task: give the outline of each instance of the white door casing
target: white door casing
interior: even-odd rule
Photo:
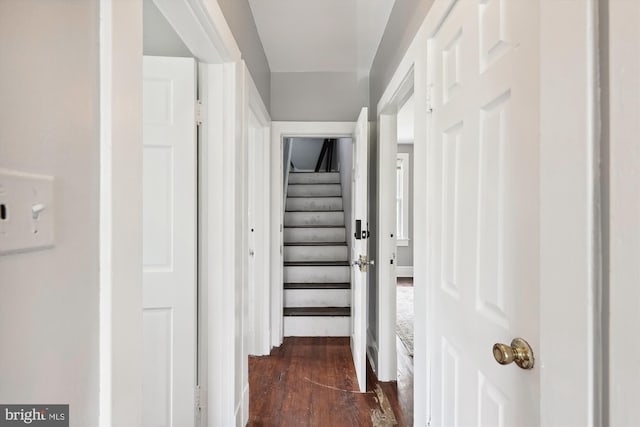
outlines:
[[[397,214],[396,205],[397,183],[397,149],[398,143],[397,120],[398,110],[414,92],[415,72],[412,64],[394,88],[392,96],[383,98],[378,106],[379,129],[377,186],[378,190],[377,217],[377,258],[378,264],[376,269],[378,324],[376,374],[381,381],[393,381],[397,379],[396,317],[397,256]]]
[[[457,1],[429,43],[429,84],[432,88],[431,141],[430,161],[433,172],[430,190],[434,196],[430,214],[433,219],[433,254],[430,310],[431,332],[428,345],[432,353],[431,370],[432,426],[498,426],[539,424],[539,367],[525,371],[514,365],[502,366],[493,360],[492,345],[497,342],[509,344],[516,336],[527,340],[535,352],[539,347],[538,312],[539,258],[539,191],[538,10],[537,3],[489,0],[479,2]]]
[[[189,58],[144,57],[143,107],[143,305],[144,331],[143,414],[143,426],[194,425],[196,372],[196,137],[195,111],[196,77],[195,61]]]
[[[353,137],[355,122],[283,122],[273,121],[271,127],[270,168],[271,193],[270,212],[271,236],[270,249],[271,254],[270,259],[271,283],[281,284],[283,275],[283,235],[284,201],[283,156],[283,142],[285,137],[344,138],[349,138]],[[276,285],[271,287],[271,346],[276,347],[281,345],[283,341],[283,287]]]
[[[354,131],[353,138],[352,208],[351,210],[353,218],[351,241],[352,254],[351,258],[352,262],[357,262],[363,257],[366,262],[368,258],[368,196],[367,174],[368,162],[368,149],[369,137],[368,108],[364,107],[361,111]],[[361,392],[366,392],[367,309],[367,276],[365,263],[363,272],[357,264],[351,266],[351,349],[359,385]],[[356,238],[357,232],[356,221],[361,221],[360,234]]]

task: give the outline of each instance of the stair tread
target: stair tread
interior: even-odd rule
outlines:
[[[287,199],[298,199],[313,198],[320,199],[325,198],[336,199],[340,199],[343,197],[341,196],[326,196],[318,195],[314,196],[314,195],[295,196],[291,196],[287,195]]]
[[[342,199],[342,196],[287,196],[287,199]]]
[[[340,283],[341,282],[331,283],[305,283],[303,282],[299,283],[284,283],[284,289],[350,289],[350,283],[346,282]]]
[[[345,228],[345,225],[316,225],[309,224],[305,225],[285,225],[284,228]]]
[[[285,241],[284,246],[347,246],[347,242],[326,242],[322,241],[324,242],[286,242]]]
[[[283,263],[285,267],[288,266],[349,266],[349,261],[287,261]]]
[[[341,209],[337,210],[287,210],[284,212],[295,213],[323,213],[340,212],[344,212],[344,209]]]
[[[336,316],[345,317],[350,316],[352,310],[348,307],[288,307],[284,309],[284,316]]]

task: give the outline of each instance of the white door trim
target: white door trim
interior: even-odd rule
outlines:
[[[405,73],[394,88],[393,93],[378,104],[379,134],[377,176],[378,200],[377,207],[377,239],[376,258],[378,262],[376,270],[378,326],[378,352],[376,361],[378,379],[382,381],[392,381],[397,379],[396,320],[396,281],[397,259],[396,212],[395,208],[396,202],[397,122],[397,112],[406,101],[414,93],[415,80],[413,64],[408,62],[409,69],[402,69]],[[424,181],[415,189],[415,193],[426,194],[426,182]]]
[[[541,229],[540,265],[540,348],[537,353],[541,368],[541,425],[601,425],[600,403],[601,311],[599,300],[601,285],[599,274],[600,257],[598,208],[596,204],[599,156],[597,52],[597,0],[561,2],[540,2],[541,35],[540,39],[541,139],[540,225]],[[572,346],[571,356],[556,349],[567,344]]]
[[[100,148],[99,289],[99,412],[97,417],[100,427],[115,425],[140,425],[142,418],[143,323],[142,318],[142,78],[142,1],[114,2],[110,0],[100,0],[99,8],[100,22],[100,106]]]
[[[597,275],[600,249],[597,244],[598,222],[595,202],[598,152],[596,117],[598,101],[596,94],[596,35],[597,8],[594,1],[541,2],[541,120],[541,168],[557,172],[555,181],[541,183],[541,273],[540,286],[541,322],[541,347],[538,351],[541,371],[541,425],[598,425],[600,379],[599,360],[601,350],[598,346],[600,315],[598,304],[601,285]],[[415,74],[414,87],[416,106],[414,157],[414,183],[427,182],[427,107],[426,57],[428,38],[435,33],[458,0],[436,0],[378,103],[378,118],[390,106],[402,83],[413,66]],[[414,399],[414,419],[417,425],[426,425],[429,421],[430,406],[429,389],[429,356],[424,337],[430,336],[426,310],[417,309],[415,318]],[[432,284],[428,281],[427,270],[432,261],[428,242],[431,226],[427,213],[428,195],[416,188],[414,194],[414,218],[426,218],[414,221],[414,259],[427,262],[414,262],[415,301],[427,301]],[[572,338],[571,345],[578,349],[574,361],[557,358],[554,350],[567,344],[567,336]],[[584,308],[579,316],[563,317],[563,328],[558,328],[556,313],[562,313],[565,306],[576,306]],[[561,241],[569,229],[583,238],[582,244],[569,247]],[[566,204],[567,194],[574,198],[575,203]],[[569,403],[565,396],[579,396]],[[568,34],[575,34],[571,39],[561,37]],[[563,190],[555,184],[562,180]]]
[[[283,137],[290,137],[352,137],[355,122],[281,122],[273,121],[271,125],[271,235],[270,243],[271,267],[271,348],[281,346],[283,340],[283,227],[284,205],[283,156]]]
[[[152,0],[180,37],[184,43],[199,61],[212,64],[241,61],[241,52],[226,21],[217,1],[213,0]]]
[[[603,194],[603,211],[607,211],[607,198],[609,208],[604,220],[609,226],[609,232],[603,233],[603,239],[609,246],[609,268],[603,268],[603,276],[609,275],[609,315],[608,324],[609,340],[608,367],[608,391],[604,396],[608,402],[609,419],[602,424],[614,426],[635,424],[640,416],[637,386],[638,369],[637,362],[640,358],[640,346],[637,341],[628,338],[635,335],[640,319],[637,303],[640,299],[640,267],[637,261],[640,254],[640,193],[638,189],[637,174],[640,169],[640,152],[636,137],[640,131],[640,52],[637,41],[640,37],[640,3],[621,0],[609,0],[608,15],[602,17],[608,21],[599,30],[608,32],[608,38],[602,38],[609,52],[608,63],[602,64],[609,69],[603,75],[603,95],[608,98],[603,113],[605,125],[603,129],[607,141],[603,141],[603,152],[609,152],[608,170],[604,172],[603,187],[610,189],[608,197]],[[607,162],[603,155],[603,163]]]
[[[405,54],[377,106],[379,137],[378,145],[380,152],[377,159],[382,159],[388,156],[388,150],[398,142],[395,130],[397,111],[409,95],[414,92],[415,105],[414,120],[414,195],[413,204],[414,226],[412,233],[414,248],[414,265],[412,271],[414,286],[414,301],[424,301],[426,306],[428,290],[427,274],[429,270],[427,190],[428,177],[427,156],[427,128],[425,118],[427,114],[427,67],[425,31],[423,26]],[[389,277],[390,272],[381,270],[382,265],[388,268],[383,259],[388,258],[390,253],[396,250],[394,242],[390,239],[383,245],[381,225],[391,213],[387,207],[394,203],[395,187],[388,185],[380,187],[382,180],[396,180],[394,175],[385,177],[379,176],[378,212],[378,254],[379,260],[376,281],[378,285],[378,317],[379,345],[376,364],[379,378],[395,379],[397,360],[395,334],[395,285],[388,280],[384,283],[380,277]],[[421,425],[417,420],[423,420],[426,426],[429,400],[428,395],[427,310],[419,308],[414,315],[414,419],[417,425]],[[427,18],[437,9],[440,5],[436,2]],[[387,176],[391,166],[387,165]],[[428,262],[416,262],[416,260],[425,260]],[[424,221],[414,220],[425,217]],[[388,255],[382,257],[383,252]]]

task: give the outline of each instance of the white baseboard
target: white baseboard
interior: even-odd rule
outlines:
[[[413,277],[413,266],[398,266],[397,265],[396,270],[397,277]]]
[[[244,388],[241,396],[241,400],[238,404],[236,408],[235,414],[236,422],[236,427],[241,427],[246,426],[249,420],[249,386],[247,383]]]

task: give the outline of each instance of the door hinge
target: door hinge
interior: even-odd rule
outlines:
[[[431,85],[427,87],[427,94],[426,98],[427,108],[427,113],[429,114],[433,112],[433,85]]]
[[[200,411],[201,409],[206,408],[207,404],[207,401],[206,390],[201,387],[200,385],[196,385],[195,392],[195,408],[196,412]]]
[[[203,124],[204,116],[204,108],[203,103],[201,100],[197,100],[196,102],[195,115],[196,125],[199,126]]]

